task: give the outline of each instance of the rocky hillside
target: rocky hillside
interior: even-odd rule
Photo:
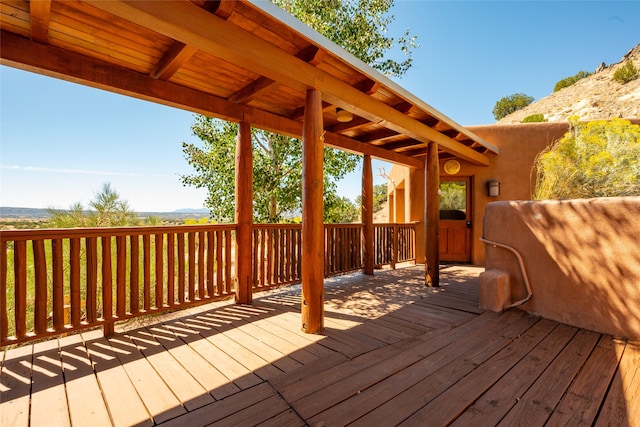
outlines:
[[[616,118],[640,118],[640,78],[634,80],[623,85],[612,79],[614,72],[628,60],[632,60],[636,68],[640,71],[640,44],[628,52],[618,63],[609,65],[601,64],[592,75],[535,102],[526,107],[511,114],[497,122],[501,124],[520,123],[525,117],[535,114],[543,114],[548,121],[566,121],[569,116],[576,115],[583,121]],[[563,78],[569,76],[559,76],[558,81]]]

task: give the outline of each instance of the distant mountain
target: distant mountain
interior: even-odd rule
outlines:
[[[577,115],[581,121],[604,120],[615,118],[631,119],[640,118],[640,77],[625,84],[612,80],[615,71],[630,59],[636,68],[640,71],[640,44],[629,51],[618,63],[609,65],[603,63],[589,76],[544,98],[538,100],[524,108],[520,109],[498,121],[499,124],[520,123],[525,117],[536,114],[544,114],[545,119],[550,122],[565,121],[571,116]],[[558,81],[564,78],[570,76],[559,76]],[[576,73],[582,70],[575,70]]]
[[[51,217],[47,209],[16,207],[0,207],[0,218],[11,219],[45,219]],[[183,219],[207,217],[210,212],[206,209],[181,209],[171,212],[138,212],[139,217],[144,217],[155,216],[163,219]]]

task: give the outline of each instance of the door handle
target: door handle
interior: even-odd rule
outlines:
[[[467,228],[471,228],[472,222],[470,221],[466,221],[466,226]]]

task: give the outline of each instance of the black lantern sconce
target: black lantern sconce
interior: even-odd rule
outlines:
[[[491,180],[487,181],[487,193],[489,197],[496,197],[500,196],[500,181],[496,180]]]

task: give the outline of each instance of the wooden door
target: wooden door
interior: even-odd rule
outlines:
[[[440,188],[440,228],[439,233],[440,248],[439,257],[441,261],[458,262],[471,262],[471,227],[472,223],[471,212],[471,177],[441,177]]]

